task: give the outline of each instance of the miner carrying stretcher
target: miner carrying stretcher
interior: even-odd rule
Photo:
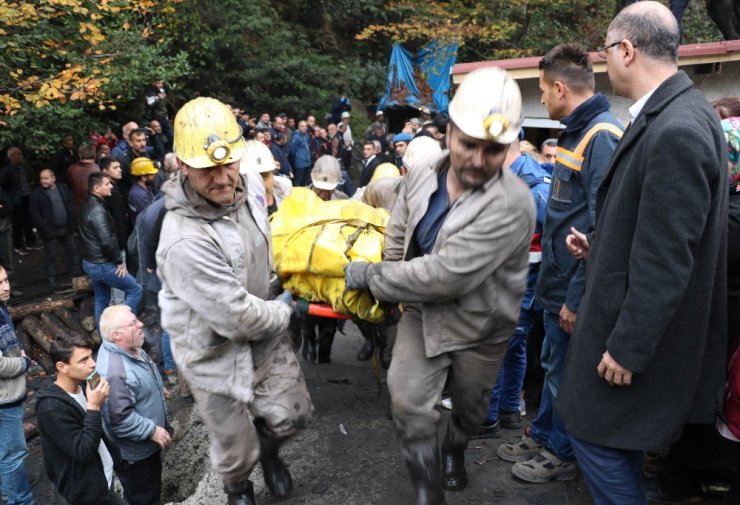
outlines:
[[[158,270],[162,283],[159,301],[162,311],[162,326],[170,333],[172,351],[180,371],[190,384],[202,418],[211,438],[211,463],[223,480],[229,505],[254,505],[254,492],[249,476],[257,461],[261,461],[267,487],[279,498],[287,496],[292,487],[290,474],[279,458],[278,450],[283,441],[305,426],[314,414],[301,370],[286,334],[293,308],[291,292],[286,291],[275,300],[267,301],[272,262],[271,239],[266,210],[255,197],[255,189],[263,182],[258,174],[239,175],[240,159],[245,151],[245,142],[233,114],[224,104],[209,98],[197,98],[183,105],[174,121],[174,148],[180,169],[176,178],[163,186],[168,211],[163,223],[157,255]]]
[[[401,447],[416,493],[417,504],[445,504],[444,490],[462,490],[467,484],[464,455],[470,436],[477,431],[486,413],[488,398],[516,321],[527,278],[529,245],[535,222],[534,202],[528,187],[502,166],[510,143],[518,140],[522,112],[520,90],[510,74],[493,66],[467,75],[450,104],[450,125],[447,135],[448,150],[418,161],[405,179],[385,233],[384,261],[376,264],[352,262],[345,269],[346,289],[368,289],[379,301],[404,303],[388,378],[393,414]],[[453,409],[441,451],[441,466],[436,426],[441,415],[435,408],[448,377]]]

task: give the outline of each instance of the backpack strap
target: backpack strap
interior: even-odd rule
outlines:
[[[603,122],[596,124],[587,131],[573,151],[568,150],[560,146],[557,147],[557,157],[556,161],[575,171],[580,173],[584,159],[583,155],[594,135],[602,131],[608,131],[618,138],[622,138],[622,130],[617,126],[610,123]]]

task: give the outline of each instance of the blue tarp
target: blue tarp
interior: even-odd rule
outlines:
[[[447,112],[449,103],[450,71],[455,62],[458,48],[457,44],[443,44],[433,41],[425,46],[416,54],[411,54],[398,43],[394,44],[391,54],[386,91],[380,101],[377,109],[381,110],[394,106],[409,106],[417,108],[428,107],[434,112]]]

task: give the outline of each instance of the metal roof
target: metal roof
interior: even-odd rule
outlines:
[[[679,46],[679,66],[696,65],[702,64],[717,63],[740,60],[740,40],[726,41],[683,45]],[[463,63],[457,63],[451,70],[454,84],[460,84],[466,74],[478,68],[490,66],[497,66],[510,72],[515,79],[530,79],[539,77],[538,66],[541,56]],[[597,56],[596,52],[591,52],[590,56],[593,66],[594,73],[601,73],[606,72],[606,62]]]

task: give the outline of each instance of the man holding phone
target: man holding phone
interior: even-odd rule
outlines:
[[[101,409],[109,395],[110,389],[108,382],[94,371],[95,362],[92,356],[92,343],[88,337],[73,333],[57,335],[51,345],[50,356],[56,367],[56,381],[39,392],[37,402],[38,424],[47,476],[54,485],[57,492],[66,502],[74,505],[99,504],[120,505],[126,503],[112,491],[113,459],[108,448],[110,444],[103,431]]]
[[[171,436],[167,429],[167,415],[165,401],[166,391],[156,365],[141,347],[144,341],[143,325],[127,305],[115,305],[104,309],[100,319],[100,328],[103,341],[98,353],[96,371],[108,380],[110,388],[110,400],[104,404],[102,410],[105,432],[120,452],[120,462],[116,470],[124,489],[124,496],[130,505],[159,505],[161,490],[161,450],[171,445]]]

